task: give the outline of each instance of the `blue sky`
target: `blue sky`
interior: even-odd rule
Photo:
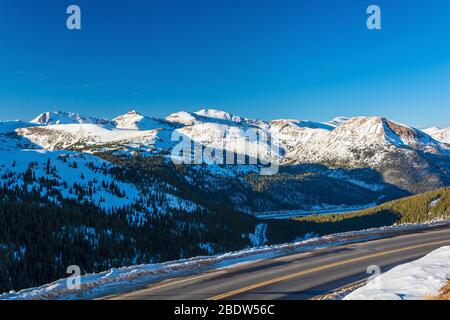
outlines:
[[[165,116],[172,112],[182,110],[194,111],[202,107],[219,108],[244,116],[267,119],[284,118],[327,120],[339,115],[381,115],[419,127],[435,125],[450,126],[450,1],[359,0],[111,0],[0,0],[0,119],[30,119],[42,111],[61,110],[96,116],[112,117],[134,108],[147,115]],[[70,31],[65,28],[66,9],[69,4],[78,4],[82,11],[82,31]],[[366,7],[377,3],[382,9],[382,31],[369,31],[366,27]]]

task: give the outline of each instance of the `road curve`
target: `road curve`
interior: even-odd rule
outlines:
[[[236,300],[254,299],[259,300],[300,299],[311,299],[341,287],[361,280],[368,277],[367,268],[374,265],[379,266],[383,272],[395,266],[418,259],[440,247],[450,245],[450,227],[440,230],[420,232],[366,242],[340,246],[307,253],[299,253],[247,264],[225,269],[216,270],[203,274],[193,276],[177,278],[150,285],[146,288],[117,295],[105,297],[104,299],[115,300],[219,300],[225,299]]]

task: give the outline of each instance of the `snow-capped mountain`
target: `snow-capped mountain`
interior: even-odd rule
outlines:
[[[254,149],[245,142],[256,143],[260,134],[264,134],[277,144],[283,154],[282,163],[290,164],[301,163],[345,163],[349,165],[378,165],[386,155],[399,150],[406,152],[413,150],[442,155],[448,155],[448,146],[434,139],[424,132],[381,117],[373,117],[337,118],[327,123],[293,120],[282,120],[266,121],[242,118],[220,110],[204,109],[194,113],[180,112],[170,115],[165,119],[161,119],[146,117],[135,111],[131,111],[112,120],[100,122],[96,118],[85,117],[72,113],[44,113],[32,120],[31,124],[40,124],[45,126],[18,128],[17,132],[43,148],[52,150],[72,148],[98,150],[98,147],[125,148],[135,149],[141,147],[147,151],[174,147],[169,138],[175,130],[197,142],[210,147],[220,148],[224,146],[231,148],[240,153],[256,156]],[[436,130],[435,135],[442,132]]]
[[[17,133],[44,148],[52,150],[59,149],[72,149],[98,151],[100,147],[112,150],[126,149],[135,150],[141,148],[145,151],[169,151],[174,145],[171,141],[171,136],[174,130],[201,144],[216,148],[230,148],[234,151],[252,156],[257,156],[255,147],[261,134],[266,135],[280,150],[281,164],[318,163],[351,166],[372,166],[381,164],[396,152],[402,152],[406,154],[417,151],[448,157],[449,146],[438,141],[422,131],[379,117],[336,118],[327,123],[293,120],[283,120],[265,121],[242,118],[220,110],[204,109],[194,113],[180,112],[170,115],[165,119],[157,119],[144,116],[135,111],[131,111],[110,121],[105,120],[101,123],[93,118],[85,117],[72,113],[44,113],[31,122],[47,125],[18,129]]]
[[[223,120],[239,123],[244,121],[241,117],[233,115],[227,112],[219,110],[213,109],[203,109],[194,113],[200,116],[206,117]]]
[[[422,131],[381,117],[358,117],[347,119],[340,118],[328,123],[292,120],[275,120],[269,122],[245,119],[216,111],[200,111],[202,118],[196,113],[181,113],[170,115],[167,119],[185,125],[179,131],[193,140],[202,144],[218,148],[224,145],[244,152],[246,145],[246,140],[250,140],[247,149],[246,154],[253,156],[251,145],[256,142],[255,135],[261,132],[271,138],[271,143],[275,144],[280,148],[281,164],[288,165],[306,163],[316,163],[350,167],[360,167],[381,165],[386,162],[391,160],[391,156],[396,153],[401,153],[407,155],[416,152],[422,152],[447,157],[449,153],[449,146],[437,141]],[[204,114],[209,117],[203,118]]]
[[[285,146],[289,144],[293,146],[287,150],[285,161],[292,163],[334,163],[360,166],[381,164],[386,157],[396,152],[422,151],[441,155],[448,154],[448,147],[436,141],[426,134],[416,129],[396,123],[387,119],[378,117],[356,117],[346,121],[334,129],[316,128],[312,129],[303,127],[297,125],[286,127],[272,131],[272,135],[279,138]]]
[[[49,125],[72,124],[95,124],[106,125],[110,124],[109,120],[105,119],[100,119],[92,117],[88,117],[82,116],[78,114],[70,112],[56,111],[51,112],[45,112],[39,115],[35,118],[31,120],[31,123],[41,125]]]
[[[136,152],[147,155],[169,154],[178,141],[171,141],[174,134],[190,139],[201,145],[221,150],[223,149],[252,158],[259,158],[263,154],[269,153],[282,166],[290,166],[307,164],[322,165],[332,168],[371,168],[379,172],[386,181],[409,191],[420,191],[439,186],[446,185],[450,178],[449,145],[435,139],[423,131],[380,117],[357,117],[349,118],[339,117],[327,122],[319,122],[300,120],[279,120],[267,121],[243,118],[220,110],[204,109],[197,112],[177,112],[164,119],[147,117],[135,111],[131,111],[112,120],[101,120],[70,113],[44,113],[30,123],[2,125],[8,126],[25,141],[47,150],[71,150],[91,153],[118,152],[132,155]]]
[[[255,119],[251,119],[240,117],[224,111],[213,109],[202,109],[196,112],[187,112],[183,111],[171,114],[165,119],[170,122],[177,124],[181,126],[190,126],[198,124],[211,123],[234,126],[247,127],[251,126],[260,128],[267,129],[269,126],[268,122],[261,120]]]
[[[112,121],[117,129],[134,130],[141,131],[161,129],[166,129],[173,128],[172,124],[162,119],[146,117],[142,115],[136,111],[130,111],[125,114],[115,118]]]
[[[32,127],[17,129],[16,132],[41,147],[48,150],[79,150],[87,152],[112,151],[116,151],[124,149],[132,151],[139,147],[144,151],[152,151],[153,147],[157,144],[157,130],[142,131],[111,128],[95,124],[68,124],[66,125],[51,125],[43,127]]]
[[[423,130],[423,131],[431,136],[435,139],[442,142],[450,144],[450,128],[448,128],[442,129],[437,127],[434,127]]]
[[[336,127],[340,125],[350,119],[351,118],[340,116],[335,118],[330,121],[326,122],[326,124],[328,124],[332,126]]]
[[[25,126],[16,128],[17,134],[28,139],[37,145],[47,150],[81,150],[87,152],[114,151],[119,151],[123,150],[129,152],[136,151],[153,152],[155,148],[163,147],[167,150],[170,146],[170,135],[166,134],[168,130],[172,130],[177,126],[165,120],[147,117],[143,116],[135,111],[131,111],[123,115],[119,116],[112,120],[95,118],[82,116],[74,113],[52,113],[48,112],[44,113],[32,120],[33,126]]]

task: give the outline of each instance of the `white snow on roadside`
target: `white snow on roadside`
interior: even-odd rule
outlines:
[[[248,263],[294,253],[306,252],[344,244],[366,241],[372,239],[387,237],[406,231],[420,230],[444,226],[450,226],[450,221],[436,221],[423,224],[409,224],[342,233],[304,240],[298,242],[278,245],[257,247],[229,253],[206,257],[200,257],[156,264],[132,266],[114,269],[100,273],[81,276],[81,288],[77,290],[70,290],[67,286],[67,279],[62,279],[50,284],[35,288],[26,289],[19,292],[11,292],[0,295],[0,300],[10,300],[57,299],[62,300],[91,299],[120,293],[147,286],[152,283],[176,277],[198,274],[211,270],[236,266],[243,263]]]
[[[345,297],[344,300],[420,300],[429,297],[438,295],[440,291],[445,285],[450,278],[450,245],[439,249],[418,260],[402,265],[398,266],[387,272],[372,280],[366,285],[354,291]]]

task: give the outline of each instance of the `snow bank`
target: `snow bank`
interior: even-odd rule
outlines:
[[[450,221],[435,221],[424,224],[409,224],[342,233],[304,240],[293,243],[245,249],[240,251],[206,257],[200,257],[156,264],[134,266],[114,269],[96,274],[88,274],[81,277],[81,288],[77,290],[72,290],[67,287],[67,279],[62,279],[50,284],[35,288],[27,289],[17,292],[12,292],[0,295],[0,300],[60,299],[61,300],[90,299],[119,293],[141,288],[155,282],[177,277],[203,273],[204,271],[236,266],[244,263],[248,263],[294,253],[311,251],[344,244],[366,241],[372,239],[387,237],[406,231],[426,229],[442,226],[450,226]]]
[[[345,297],[344,300],[418,300],[426,298],[428,296],[436,296],[445,285],[450,277],[450,245],[439,249],[416,261],[396,267],[384,274],[372,280],[366,285],[356,290]]]

